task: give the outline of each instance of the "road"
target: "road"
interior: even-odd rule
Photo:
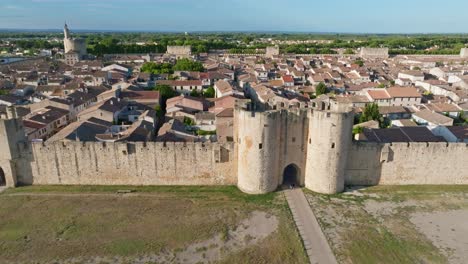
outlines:
[[[337,264],[336,259],[331,249],[325,236],[322,231],[318,222],[302,190],[298,188],[294,189],[289,189],[284,191],[290,208],[292,212],[296,225],[303,240],[311,264]]]

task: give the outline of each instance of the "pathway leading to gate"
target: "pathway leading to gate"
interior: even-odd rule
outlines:
[[[337,264],[336,259],[329,245],[325,236],[322,231],[318,222],[303,192],[300,188],[290,189],[284,191],[295,222],[304,243],[305,248],[309,257],[310,263],[315,264]]]

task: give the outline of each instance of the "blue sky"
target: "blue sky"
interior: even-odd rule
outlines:
[[[428,0],[324,0],[320,1],[314,0],[0,0],[0,28],[43,29],[61,28],[66,19],[72,29],[140,30],[145,31],[288,31],[315,32],[379,33],[468,33],[468,0],[448,0],[444,1]]]

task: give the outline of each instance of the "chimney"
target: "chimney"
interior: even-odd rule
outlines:
[[[113,105],[113,100],[110,100],[110,104]]]

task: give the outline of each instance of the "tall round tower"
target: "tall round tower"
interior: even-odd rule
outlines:
[[[271,192],[277,189],[278,186],[280,170],[279,165],[279,136],[281,122],[279,122],[280,117],[280,113],[276,111],[258,112],[248,110],[244,108],[236,108],[235,113],[235,137],[237,148],[237,152],[238,188],[245,193],[254,194],[261,194]]]
[[[336,112],[328,110],[312,110],[309,114],[309,133],[306,162],[305,181],[305,186],[312,191],[325,194],[334,194],[344,191],[344,174],[347,158],[348,150],[352,140],[352,129],[354,116],[352,112]]]

